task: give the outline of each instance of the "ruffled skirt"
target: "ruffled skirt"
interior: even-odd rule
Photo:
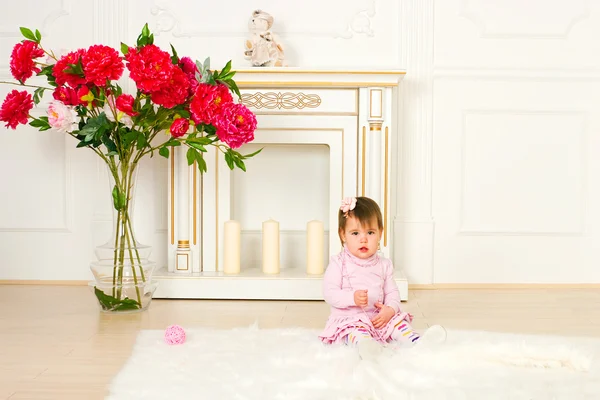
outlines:
[[[343,343],[345,337],[358,327],[365,327],[369,332],[372,338],[382,343],[387,343],[396,325],[403,321],[412,322],[413,316],[406,312],[401,312],[394,315],[386,325],[380,329],[376,329],[366,313],[360,313],[348,316],[330,316],[323,331],[318,337],[323,343],[332,344]]]

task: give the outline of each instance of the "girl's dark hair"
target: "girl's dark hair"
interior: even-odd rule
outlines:
[[[379,229],[383,230],[383,220],[381,211],[379,205],[373,200],[367,197],[356,197],[356,207],[348,212],[348,217],[353,217],[357,219],[361,225],[366,225],[375,219]],[[343,244],[341,236],[341,232],[345,230],[346,223],[347,219],[344,212],[340,209],[338,212],[338,233]]]

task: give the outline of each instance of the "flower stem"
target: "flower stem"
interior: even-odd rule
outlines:
[[[7,81],[0,81],[0,84],[9,84],[18,86],[22,86],[34,88],[40,88],[48,90],[54,90],[51,88],[33,85],[31,85],[20,83],[13,82]]]

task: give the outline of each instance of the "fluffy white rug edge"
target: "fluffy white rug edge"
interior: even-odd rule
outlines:
[[[164,329],[139,331],[131,356],[111,383],[109,400],[174,398],[249,399],[403,399],[493,399],[497,398],[526,399],[571,399],[600,398],[600,376],[597,360],[600,350],[600,340],[594,338],[553,335],[503,333],[477,330],[448,330],[448,341],[441,346],[387,349],[379,363],[360,362],[356,350],[342,346],[325,346],[316,338],[320,330],[307,328],[261,328],[255,323],[249,326],[224,330],[213,328],[186,328],[187,340],[183,345],[168,346],[163,340]]]

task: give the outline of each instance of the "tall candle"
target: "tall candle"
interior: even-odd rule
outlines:
[[[241,254],[241,231],[240,222],[233,220],[229,220],[224,223],[223,239],[224,241],[223,270],[224,274],[240,274]]]
[[[263,222],[262,227],[262,267],[263,273],[270,274],[275,274],[279,273],[280,265],[279,234],[279,222],[271,219]]]
[[[317,220],[307,222],[307,245],[306,272],[309,274],[319,275],[324,273],[324,263],[323,259],[324,245],[324,227],[322,222]]]

